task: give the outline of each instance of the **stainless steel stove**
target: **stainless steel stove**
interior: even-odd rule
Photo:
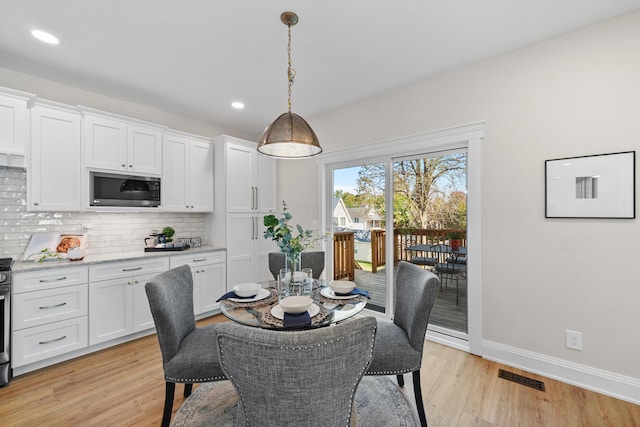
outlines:
[[[13,258],[0,258],[0,387],[4,387],[9,383],[10,377],[10,339],[11,329],[10,325],[11,313],[11,270],[13,262]]]

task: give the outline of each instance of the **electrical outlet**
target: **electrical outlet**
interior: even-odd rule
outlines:
[[[573,349],[581,351],[583,350],[583,339],[582,332],[574,331],[570,330],[566,330],[566,348]]]

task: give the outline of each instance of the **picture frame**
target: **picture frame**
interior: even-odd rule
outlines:
[[[86,251],[87,243],[87,234],[77,233],[67,233],[43,232],[33,234],[23,254],[22,261],[31,261],[67,259],[67,253],[70,248],[75,247]],[[45,250],[47,251],[46,256],[45,255]]]
[[[635,151],[620,152],[545,160],[545,218],[592,218],[631,219],[635,218]]]

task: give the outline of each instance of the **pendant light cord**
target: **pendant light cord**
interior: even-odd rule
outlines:
[[[288,76],[288,112],[291,113],[291,98],[292,88],[296,72],[291,65],[292,61],[291,60],[291,26],[289,23],[288,28],[288,48],[287,52],[288,56],[288,68],[287,72]]]

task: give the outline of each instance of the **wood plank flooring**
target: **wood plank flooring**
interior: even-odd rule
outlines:
[[[427,341],[424,354],[421,381],[429,425],[433,427],[450,426],[480,427],[545,426],[629,427],[640,426],[640,406],[622,401],[494,363],[445,346]],[[14,378],[8,386],[0,389],[0,426],[156,426],[160,424],[164,398],[164,385],[160,353],[156,336],[152,335],[131,342]],[[500,368],[546,382],[545,393],[497,377]],[[184,399],[181,385],[177,387],[174,411],[178,409]],[[405,375],[405,392],[412,397],[411,375]],[[220,315],[198,322],[202,324],[226,320]]]

